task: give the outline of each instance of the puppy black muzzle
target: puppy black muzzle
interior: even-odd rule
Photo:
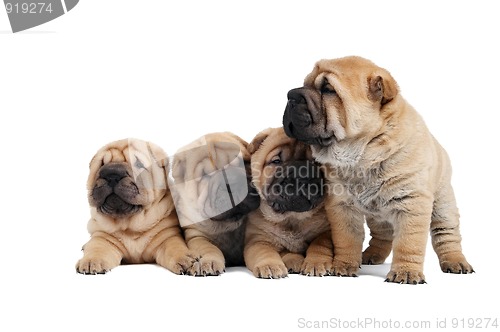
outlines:
[[[108,185],[113,188],[119,183],[119,181],[128,175],[126,167],[121,163],[110,163],[105,165],[100,169],[99,173],[99,177],[107,181]]]
[[[326,129],[326,115],[323,109],[323,104],[321,94],[314,89],[302,87],[290,90],[287,95],[288,100],[283,117],[283,125],[285,132],[289,137],[294,138],[307,144],[314,145],[327,146],[331,145],[334,139],[333,133],[328,133]]]
[[[267,202],[273,209],[276,213],[283,213],[288,211],[303,212],[311,210],[318,206],[323,201],[325,193],[323,172],[318,164],[312,161],[304,160],[285,163],[276,170],[273,181],[267,189],[266,198]]]
[[[127,167],[125,163],[117,163],[113,162],[102,166],[98,174],[99,180],[96,182],[96,186],[92,189],[91,204],[99,209],[102,213],[114,216],[123,216],[135,213],[141,209],[141,205],[136,201],[139,195],[139,191],[136,184],[130,179]]]

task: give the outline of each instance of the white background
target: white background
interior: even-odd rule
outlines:
[[[11,34],[6,11],[0,10],[1,217],[0,235],[0,331],[42,330],[53,331],[121,330],[126,331],[216,330],[229,331],[245,328],[261,331],[299,329],[299,319],[316,320],[371,318],[388,321],[430,321],[434,328],[438,319],[446,319],[450,328],[452,318],[498,318],[498,246],[499,241],[498,190],[499,186],[498,163],[493,160],[498,151],[500,52],[497,44],[500,22],[495,1],[290,1],[279,3],[256,1],[102,1],[82,0],[72,11],[58,19],[20,34]],[[230,269],[221,277],[201,278],[177,276],[155,265],[122,266],[103,276],[76,275],[74,265],[81,255],[80,248],[88,239],[86,224],[89,216],[85,186],[90,158],[105,142],[133,136],[158,143],[171,155],[181,146],[206,133],[229,130],[248,140],[265,127],[280,126],[288,89],[299,86],[317,59],[359,54],[388,69],[397,80],[406,99],[422,114],[431,130],[449,153],[454,167],[453,183],[460,209],[464,252],[478,273],[471,275],[441,274],[436,256],[429,245],[424,270],[429,284],[414,286],[383,283],[390,266],[363,267],[360,278],[309,278],[295,275],[283,280],[257,280],[243,268]]]

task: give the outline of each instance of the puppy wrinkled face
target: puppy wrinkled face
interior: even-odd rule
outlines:
[[[103,214],[117,219],[127,217],[141,211],[158,197],[166,193],[164,167],[155,160],[151,146],[145,142],[134,140],[128,140],[126,145],[125,140],[116,147],[110,147],[101,151],[94,158],[91,163],[91,174],[88,181],[89,199],[89,204]]]
[[[219,222],[230,222],[241,221],[242,217],[259,207],[260,199],[251,184],[251,178],[248,153],[244,144],[235,137],[220,133],[207,135],[192,143],[175,154],[172,165],[172,176],[173,180],[170,185],[181,225],[185,226],[210,219]]]
[[[306,77],[303,87],[293,89],[288,92],[288,100],[283,117],[283,124],[286,134],[307,144],[323,148],[328,147],[345,139],[350,140],[372,135],[381,128],[383,122],[382,107],[393,99],[398,91],[396,83],[387,71],[374,65],[371,61],[358,57],[348,57],[334,60],[322,60],[316,63],[314,70]]]
[[[277,213],[284,213],[289,211],[296,212],[303,212],[311,210],[318,206],[323,201],[324,195],[324,181],[322,172],[320,166],[312,160],[308,160],[305,155],[297,155],[292,146],[289,145],[276,148],[266,156],[266,164],[263,169],[262,184],[262,193],[268,205]]]
[[[320,89],[312,87],[306,87],[293,89],[288,92],[288,100],[284,115],[283,122],[285,131],[289,136],[311,145],[319,145],[323,147],[331,145],[335,139],[335,130],[327,130],[327,117],[325,111],[326,107],[325,104],[329,102],[334,107],[339,110],[338,113],[343,114],[343,105],[341,100],[331,85],[325,81]],[[338,126],[337,136],[341,137],[345,136],[345,132],[342,126]]]
[[[323,201],[325,193],[324,182],[324,175],[320,165],[313,161],[310,149],[304,144],[288,137],[284,134],[283,128],[273,129],[270,133],[261,143],[259,149],[252,155],[252,171],[254,182],[261,197],[273,212],[278,215],[286,215],[291,213],[311,211],[320,205]]]

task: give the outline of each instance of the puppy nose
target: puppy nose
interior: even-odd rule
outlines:
[[[293,107],[299,104],[306,104],[306,100],[303,94],[302,93],[303,88],[297,88],[290,90],[287,95],[288,101],[289,106]]]
[[[107,181],[109,186],[113,187],[125,176],[121,176],[120,174],[115,173],[112,173],[104,175],[101,177]]]
[[[296,88],[289,91],[287,95],[288,99],[286,110],[286,119],[285,131],[294,132],[294,127],[301,128],[307,128],[312,124],[313,120],[308,105],[305,94],[306,90],[303,88]]]
[[[107,181],[108,185],[112,187],[116,186],[120,180],[127,176],[127,172],[125,168],[121,165],[112,163],[102,167],[99,173],[99,177]]]

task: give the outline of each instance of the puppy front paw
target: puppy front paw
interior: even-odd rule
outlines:
[[[203,256],[196,259],[192,266],[186,270],[186,274],[194,276],[216,276],[222,274],[225,270],[225,263],[223,258],[213,257],[207,256]]]
[[[441,261],[440,264],[441,270],[446,273],[461,274],[466,274],[473,273],[475,272],[471,265],[464,258],[462,259],[452,259]]]
[[[390,282],[404,284],[414,284],[412,285],[421,284],[425,284],[425,277],[422,271],[417,270],[413,270],[402,268],[395,268],[393,267],[387,275],[385,282]]]
[[[301,267],[304,261],[304,257],[302,255],[293,253],[286,253],[282,258],[283,262],[285,265],[288,271],[288,273],[300,273],[301,269]]]
[[[331,275],[336,276],[342,276],[357,277],[357,276],[360,266],[359,262],[352,260],[341,260],[337,258],[334,258],[332,265],[331,272],[332,270]]]
[[[454,252],[449,252],[445,254],[439,255],[439,259],[441,270],[446,273],[461,274],[466,274],[475,272],[471,265],[467,261],[462,252],[458,251],[452,251]]]
[[[325,255],[321,256],[313,256],[315,257],[307,256],[302,265],[300,273],[307,276],[318,276],[320,277],[330,275],[333,269],[332,257]]]
[[[167,262],[165,267],[172,272],[179,275],[184,274],[189,274],[189,270],[196,264],[199,258],[195,255],[190,253],[183,254],[177,255],[173,257]]]
[[[288,273],[288,270],[284,263],[280,262],[282,263],[267,264],[257,265],[254,269],[253,273],[255,277],[259,278],[268,279],[276,279],[283,278],[287,277]]]
[[[113,262],[103,257],[85,256],[77,262],[76,267],[76,271],[81,274],[88,274],[93,275],[100,274],[104,274],[109,271],[116,266]]]

